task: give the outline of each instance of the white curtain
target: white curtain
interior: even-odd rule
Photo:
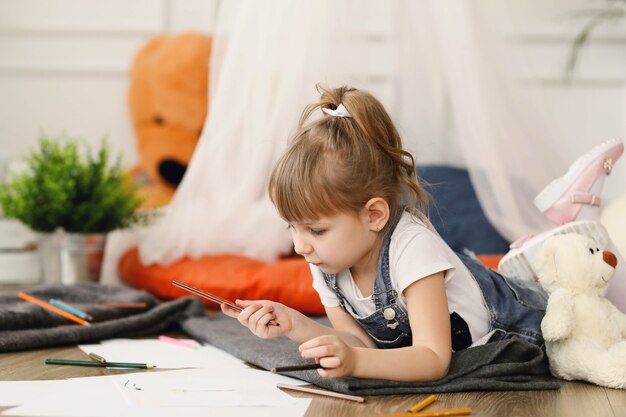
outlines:
[[[552,111],[529,87],[528,82],[518,77],[532,72],[532,66],[527,62],[520,44],[504,40],[489,30],[485,13],[498,13],[501,19],[507,18],[506,12],[493,10],[496,4],[487,2],[451,1],[432,1],[432,18],[448,94],[455,131],[453,142],[460,147],[473,184],[487,217],[505,238],[513,240],[526,234],[548,228],[549,224],[532,203],[533,198],[550,180],[562,175],[567,167],[567,160],[559,149],[566,142],[558,136],[547,117]],[[421,35],[415,32],[413,38]],[[522,72],[520,67],[528,67]]]
[[[513,77],[521,55],[510,42],[504,48],[486,28],[483,14],[494,5],[479,1],[437,0],[378,2],[318,0],[229,0],[222,3],[216,29],[211,66],[208,118],[189,169],[165,215],[141,237],[140,251],[143,262],[166,264],[184,256],[196,257],[213,253],[237,253],[267,261],[291,250],[290,236],[268,199],[266,185],[273,164],[284,149],[304,106],[318,97],[314,87],[318,81],[332,86],[344,84],[366,88],[379,97],[397,123],[408,149],[416,154],[418,162],[429,159],[466,165],[486,214],[498,230],[510,240],[548,225],[532,204],[532,198],[551,179],[563,173],[569,161],[558,152],[564,141],[548,131],[540,102],[522,91],[523,84]],[[387,37],[381,35],[379,15],[389,16]]]

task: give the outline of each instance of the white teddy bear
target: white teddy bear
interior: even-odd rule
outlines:
[[[570,233],[551,237],[544,244],[535,260],[536,271],[541,284],[550,294],[545,316],[542,322],[542,331],[550,364],[552,375],[568,380],[585,380],[601,386],[616,388],[626,388],[626,317],[603,296],[616,268],[617,260],[613,253],[601,250],[593,240],[578,234]]]

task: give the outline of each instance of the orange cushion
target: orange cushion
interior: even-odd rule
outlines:
[[[496,270],[498,265],[498,264],[503,257],[505,255],[499,254],[493,254],[489,255],[478,255],[477,258],[487,267]]]
[[[287,305],[305,314],[322,316],[325,312],[317,293],[313,288],[309,266],[303,258],[285,258],[273,263],[266,263],[237,255],[209,255],[196,259],[184,258],[167,266],[154,265],[144,266],[140,262],[137,248],[132,248],[123,255],[120,261],[120,274],[123,280],[132,287],[143,289],[162,299],[172,299],[191,294],[172,285],[171,281],[175,279],[207,292],[228,300],[241,299],[270,299]],[[487,266],[495,269],[502,255],[482,255],[477,257]],[[208,308],[217,308],[217,304],[204,300]]]
[[[143,289],[162,299],[171,299],[191,294],[172,285],[171,280],[179,280],[192,286],[228,300],[241,299],[270,299],[291,307],[305,314],[316,315],[323,315],[325,312],[318,295],[312,286],[312,279],[308,264],[303,258],[285,258],[273,263],[267,263],[236,255],[209,255],[196,259],[184,258],[167,266],[154,265],[144,266],[140,262],[137,248],[132,248],[124,254],[120,260],[120,275],[127,284],[133,287]],[[210,308],[218,308],[216,304],[206,300],[205,304]]]

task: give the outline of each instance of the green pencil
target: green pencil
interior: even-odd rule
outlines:
[[[156,366],[150,364],[140,363],[111,362],[84,361],[80,360],[52,359],[45,359],[45,364],[64,365],[86,366],[97,367],[125,368],[137,368],[142,369],[155,368]]]

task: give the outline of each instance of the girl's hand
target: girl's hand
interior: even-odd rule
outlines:
[[[353,375],[356,364],[356,354],[355,349],[346,344],[341,338],[335,335],[324,335],[312,339],[300,345],[299,349],[303,358],[315,358],[316,362],[321,365],[324,369],[318,369],[318,373],[323,377],[334,378]]]
[[[266,300],[236,300],[235,304],[243,308],[242,312],[238,312],[223,304],[221,306],[222,311],[227,315],[236,319],[258,337],[265,338],[269,338],[286,335],[293,329],[293,321],[290,313],[290,309],[282,304]]]

